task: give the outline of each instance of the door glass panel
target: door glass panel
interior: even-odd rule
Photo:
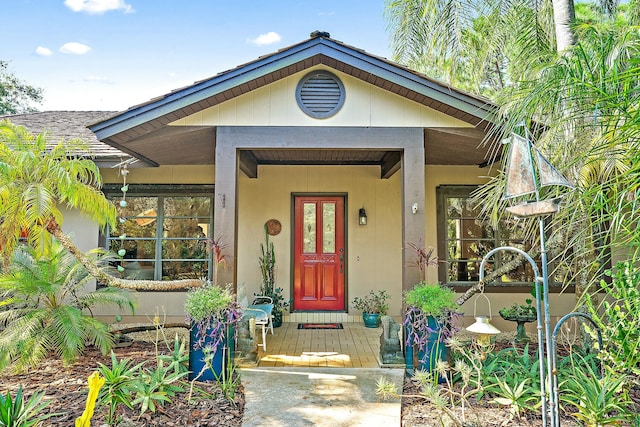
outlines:
[[[335,253],[335,203],[323,203],[323,253]]]
[[[315,203],[303,203],[303,248],[304,253],[315,253],[316,249],[316,214]]]

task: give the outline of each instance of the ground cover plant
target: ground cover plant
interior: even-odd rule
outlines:
[[[240,427],[244,407],[244,397],[242,385],[236,380],[236,388],[232,399],[227,398],[219,382],[186,381],[187,358],[184,340],[188,340],[183,328],[166,330],[159,325],[155,332],[139,333],[129,347],[115,348],[111,354],[103,355],[96,347],[90,346],[70,366],[55,358],[47,358],[40,363],[38,368],[21,374],[15,374],[7,370],[0,372],[0,393],[15,395],[20,388],[26,401],[36,395],[48,403],[37,415],[47,417],[42,426],[69,427],[84,412],[87,395],[87,378],[96,371],[106,380],[100,391],[91,424],[97,426],[168,426],[175,425]],[[166,339],[175,332],[181,336]]]
[[[484,355],[467,340],[460,348],[458,343],[452,346],[458,350],[449,349],[455,355],[449,364],[441,364],[438,369],[440,377],[446,372],[448,381],[437,385],[429,373],[420,370],[406,380],[403,391],[402,425],[477,427],[497,426],[534,427],[542,426],[538,365],[538,359],[535,348],[528,345],[515,345],[510,341],[505,340],[496,344],[494,351]],[[633,426],[638,424],[637,414],[640,409],[640,394],[637,387],[629,387],[629,378],[615,377],[601,371],[597,353],[584,353],[576,349],[565,348],[560,351],[558,369],[560,388],[560,421],[562,426],[597,426],[618,425]],[[379,397],[396,396],[402,391],[393,389],[388,383],[381,382],[377,385]]]

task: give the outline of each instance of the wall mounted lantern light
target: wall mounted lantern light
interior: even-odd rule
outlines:
[[[359,225],[367,225],[367,215],[364,207],[363,207],[359,209]]]

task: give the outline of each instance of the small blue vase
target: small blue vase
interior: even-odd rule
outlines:
[[[375,328],[379,327],[381,318],[381,315],[378,313],[362,313],[362,315],[365,327],[370,328]]]

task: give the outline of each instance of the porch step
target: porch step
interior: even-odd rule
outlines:
[[[284,313],[283,322],[300,323],[308,323],[312,322],[323,323],[335,322],[356,323],[363,323],[362,315],[350,315],[347,313],[323,312],[301,312],[297,313]]]

